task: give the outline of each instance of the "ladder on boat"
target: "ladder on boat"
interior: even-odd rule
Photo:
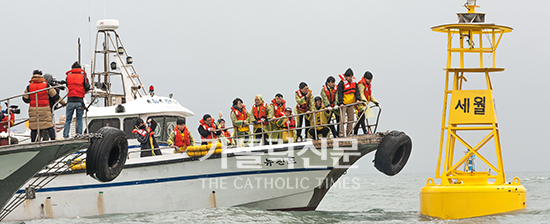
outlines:
[[[108,28],[98,27],[98,31],[96,35],[96,48],[94,52],[94,56],[91,80],[92,86],[101,91],[92,91],[92,99],[97,98],[104,98],[104,102],[105,106],[110,106],[125,103],[147,95],[145,88],[140,79],[133,64],[133,59],[128,54],[115,28],[109,27]],[[111,76],[120,76],[122,83],[122,93],[114,93],[111,87]],[[103,71],[99,71],[96,63],[103,64]],[[98,44],[98,39],[103,39],[103,44]]]

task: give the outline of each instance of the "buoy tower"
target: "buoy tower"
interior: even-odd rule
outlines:
[[[526,189],[520,184],[520,180],[517,176],[510,182],[506,182],[500,142],[500,138],[494,103],[493,88],[490,78],[492,74],[504,71],[504,68],[495,67],[496,50],[503,35],[512,31],[511,27],[485,22],[485,14],[474,12],[477,7],[476,0],[468,0],[465,6],[468,13],[458,13],[458,23],[448,24],[431,27],[432,31],[439,32],[447,34],[447,59],[443,109],[439,153],[435,178],[429,178],[425,187],[420,190],[420,214],[445,219],[460,219],[494,214],[524,209],[526,205]],[[473,168],[473,157],[479,163]],[[485,61],[485,57],[492,59],[492,63]],[[452,56],[459,56],[457,60],[452,60]]]

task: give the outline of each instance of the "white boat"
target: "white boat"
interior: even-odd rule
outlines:
[[[67,169],[48,185],[36,192],[35,198],[27,198],[25,202],[8,215],[4,220],[27,220],[45,218],[79,217],[119,213],[158,212],[218,207],[243,206],[274,210],[315,210],[332,185],[362,156],[379,148],[376,157],[376,167],[390,175],[394,175],[402,169],[410,154],[412,145],[410,138],[401,132],[382,133],[272,145],[244,147],[223,147],[221,154],[213,154],[195,158],[185,153],[175,153],[163,143],[174,128],[177,119],[193,116],[193,112],[179,104],[177,100],[167,97],[151,96],[145,92],[140,80],[115,30],[118,26],[117,20],[99,20],[98,25],[98,37],[104,37],[105,45],[96,41],[96,54],[104,60],[95,59],[108,67],[102,72],[87,73],[95,88],[92,92],[92,98],[104,99],[101,107],[91,106],[87,115],[88,131],[93,132],[104,126],[119,128],[127,134],[130,151],[129,156],[120,175],[113,182],[105,183],[89,177],[84,169]],[[155,131],[163,155],[141,158],[139,144],[131,132],[134,128],[134,122],[137,117],[144,119],[153,118],[160,124]],[[111,90],[110,78],[119,75],[123,84],[122,93],[116,94]],[[25,194],[25,187],[17,192]],[[71,133],[75,133],[73,120]],[[106,46],[101,50],[97,46]],[[109,63],[111,58],[115,64]]]

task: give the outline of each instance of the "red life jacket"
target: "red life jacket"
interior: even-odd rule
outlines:
[[[216,129],[216,126],[213,120],[213,118],[209,126],[204,119],[202,119],[199,121],[201,126],[206,130],[210,129],[208,128],[212,128]],[[201,135],[201,138],[202,142],[206,142],[206,139],[210,139],[217,138],[217,136],[213,134],[209,134],[206,138]]]
[[[356,85],[356,81],[354,77],[353,78],[351,83],[347,81],[343,75],[341,73],[339,76],[341,79],[344,85],[344,95],[346,94],[355,93]]]
[[[83,83],[86,82],[86,74],[83,69],[77,68],[75,68],[70,70],[66,73],[67,77],[67,85],[69,92],[67,97],[75,97],[84,98],[85,94],[85,91]]]
[[[237,120],[247,120],[247,115],[245,105],[243,105],[242,107],[242,111],[244,112],[241,112],[233,106],[230,108],[233,110],[231,111],[235,113]]]
[[[12,113],[10,113],[10,117],[9,122],[8,120],[8,116],[4,116],[4,117],[0,122],[0,132],[7,132],[8,126],[8,122],[11,123],[9,125],[11,127],[13,127],[14,123],[14,114]]]
[[[328,106],[333,107],[335,104],[337,90],[337,86],[336,84],[332,91],[331,92],[327,86],[328,85],[323,85],[323,88],[326,95],[330,104],[331,105],[325,105]]]
[[[300,89],[295,92],[298,94],[299,98],[303,98],[305,99],[305,103],[303,104],[297,104],[296,106],[298,109],[299,110],[303,112],[308,112],[306,111],[310,110],[310,106],[309,102],[312,95],[312,94],[308,97],[304,96],[301,91]],[[311,90],[307,90],[310,92],[311,93]]]
[[[182,135],[178,128],[177,129],[177,125],[174,130],[176,132],[175,134],[175,138],[174,145],[178,147],[183,147],[185,148],[191,144],[189,134],[189,132],[186,126],[184,126],[184,136],[182,139]]]
[[[247,111],[244,104],[243,106],[242,104],[242,112],[241,112],[233,106],[231,107],[232,111],[232,113],[235,113],[236,119],[240,121],[246,121],[248,118]],[[233,126],[236,127],[239,132],[247,132],[250,130],[248,125],[235,125],[235,123],[233,123]]]
[[[222,135],[226,137],[227,138],[231,137],[231,135],[228,130],[221,130]]]
[[[296,125],[296,121],[295,121],[294,117],[289,117],[287,120],[285,125],[287,129],[295,129]]]
[[[36,103],[38,102],[38,107],[42,107],[49,106],[49,95],[47,89],[46,91],[42,91],[37,93],[38,97],[36,97],[36,94],[31,94],[29,95],[30,99],[30,103],[29,106],[32,107],[36,107],[37,105]],[[28,88],[28,92],[32,92],[43,89],[47,88],[47,83],[36,80],[32,80]]]
[[[285,107],[286,102],[283,98],[282,105],[280,106],[276,103],[276,99],[272,99],[271,104],[273,106],[274,110],[274,116],[277,118],[284,116],[284,111],[286,107],[286,105]],[[281,113],[279,113],[280,111]],[[280,114],[282,113],[282,115]]]
[[[146,137],[146,135],[148,131],[150,132],[150,136],[149,137],[154,135],[154,133],[151,128],[147,126],[145,129],[141,129],[137,127],[131,132],[133,133],[137,133],[144,137]]]
[[[370,84],[366,82],[365,78],[363,77],[360,81],[361,84],[362,82],[365,87],[364,91],[363,92],[364,96],[368,102],[371,95],[372,91],[371,93],[371,86]]]
[[[267,110],[267,105],[265,102],[261,102],[263,103],[258,107],[257,105],[253,105],[252,112],[253,110],[253,114],[257,122],[258,121],[262,119],[261,118],[267,119],[265,120],[267,121],[262,123],[265,125],[268,125],[267,118],[267,113],[266,108]]]

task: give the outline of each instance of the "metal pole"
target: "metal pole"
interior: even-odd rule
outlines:
[[[264,145],[263,141],[264,137],[264,131],[263,122],[260,122],[261,128],[261,130],[260,135],[261,133],[260,140],[260,144],[258,145]]]
[[[39,139],[38,140],[36,139],[34,140],[39,142],[41,141],[40,134],[39,120],[38,107],[38,93],[39,92],[35,93],[35,107],[36,105],[35,109],[37,122],[37,136],[35,136]]]
[[[11,110],[8,108],[10,108],[10,104],[9,100],[7,100],[7,104],[8,116],[8,134],[7,132],[8,136],[8,145],[11,145],[11,133],[10,135],[11,131]]]
[[[346,107],[339,107],[340,111],[340,132],[341,132],[344,134],[341,136],[346,137],[346,133],[344,125],[344,109],[342,109]],[[340,133],[337,134],[340,135]],[[346,117],[347,119],[347,114]]]
[[[314,123],[313,126],[315,135],[313,139],[317,139],[318,135],[317,130],[317,125],[319,124],[316,124],[317,119],[316,118],[316,113],[313,113],[313,116],[314,120],[313,118]]]
[[[290,144],[292,140],[292,143],[294,139],[292,138],[291,137],[291,130],[289,126],[290,120],[288,120],[292,117],[288,117],[286,122],[285,122],[287,127],[288,135],[288,141]]]

